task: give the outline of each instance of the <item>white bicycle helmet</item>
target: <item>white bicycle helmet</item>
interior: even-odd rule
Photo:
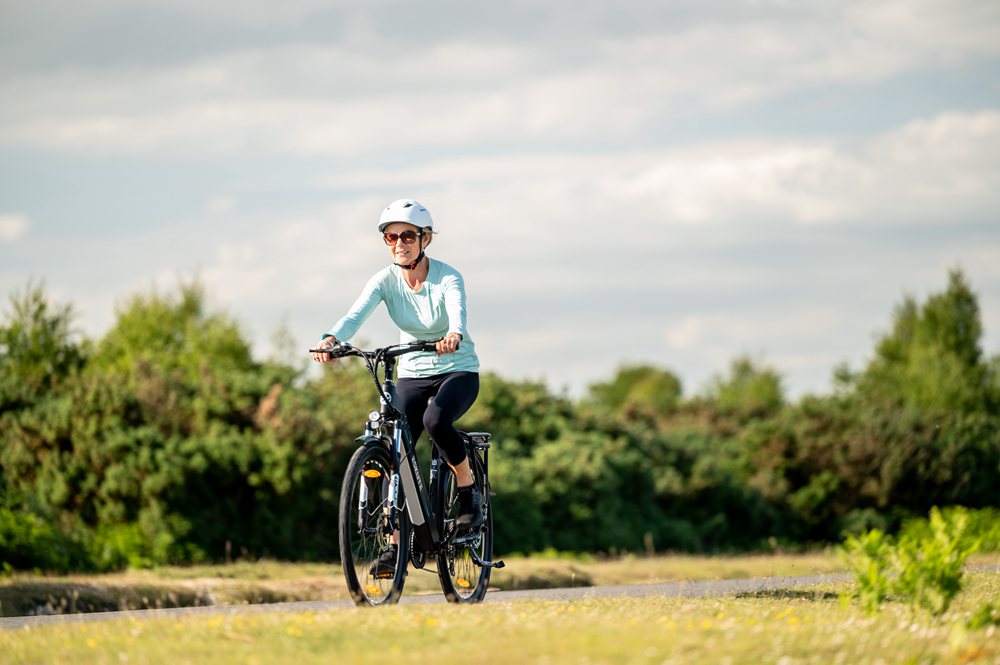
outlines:
[[[433,222],[429,211],[415,200],[409,199],[400,199],[391,203],[381,214],[378,227],[379,233],[384,232],[385,227],[394,222],[402,222],[410,224],[422,229],[433,229]]]

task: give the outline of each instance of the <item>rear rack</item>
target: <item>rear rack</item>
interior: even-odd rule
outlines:
[[[468,442],[470,446],[481,449],[489,449],[491,446],[491,442],[492,434],[487,432],[460,432],[461,437]]]

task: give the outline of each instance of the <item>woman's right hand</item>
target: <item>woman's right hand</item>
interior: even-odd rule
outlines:
[[[335,362],[337,358],[327,353],[315,352],[310,354],[315,362]],[[332,348],[338,344],[337,340],[333,337],[326,337],[313,347],[315,349]]]

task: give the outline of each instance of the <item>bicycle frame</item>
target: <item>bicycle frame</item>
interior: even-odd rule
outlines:
[[[394,380],[395,357],[387,356],[384,361],[384,379],[381,384],[380,422],[384,425],[392,423],[391,436],[376,437],[373,432],[361,438],[366,442],[375,440],[389,447],[394,469],[390,482],[390,524],[395,526],[401,508],[398,494],[401,485],[405,501],[405,507],[413,529],[413,542],[418,550],[425,553],[435,553],[448,546],[453,540],[444,538],[442,516],[436,514],[433,508],[441,460],[437,449],[433,448],[429,481],[431,489],[429,494],[425,485],[405,415],[395,404],[397,396]]]

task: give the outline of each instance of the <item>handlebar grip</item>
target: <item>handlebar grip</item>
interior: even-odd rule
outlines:
[[[436,346],[443,338],[435,340],[429,340],[417,342],[417,348],[422,351],[431,352],[436,352]],[[456,351],[460,347],[460,343],[456,347]]]

